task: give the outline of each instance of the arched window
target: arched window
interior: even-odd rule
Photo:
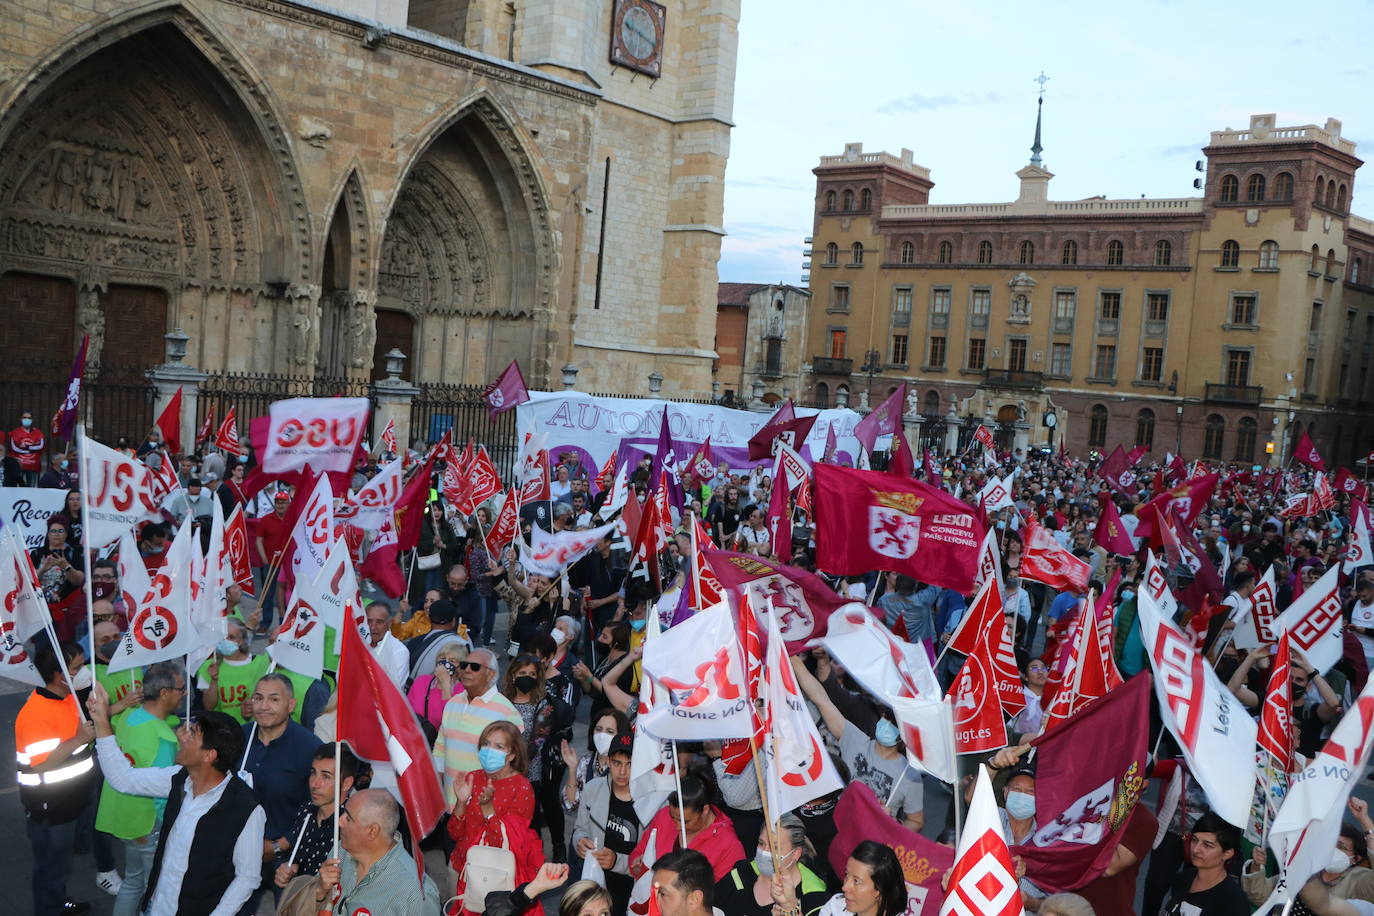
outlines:
[[[1315,186],[1314,203],[1318,205],[1323,204],[1326,183],[1323,177],[1319,174],[1316,180]]]
[[[914,244],[910,241],[905,241],[901,243],[900,254],[900,262],[903,264],[910,264],[914,263]]]
[[[1325,273],[1329,276],[1333,276],[1337,265],[1334,249],[1328,249],[1326,256],[1326,268]]]
[[[842,209],[845,211],[851,211],[853,208],[853,192],[847,189],[843,191],[842,198]]]
[[[855,242],[851,247],[851,265],[861,265],[863,261],[864,250],[862,242]]]
[[[993,260],[993,247],[991,242],[985,240],[979,243],[978,250],[978,264],[991,264]]]
[[[1336,208],[1342,212],[1346,209],[1347,191],[1347,186],[1343,183],[1338,186],[1336,201]]]
[[[871,189],[865,188],[860,191],[860,209],[865,211],[871,209],[872,199]]]
[[[1327,208],[1334,209],[1336,204],[1336,199],[1337,185],[1334,179],[1327,183],[1325,194],[1325,205]]]
[[[1293,178],[1291,174],[1286,172],[1281,172],[1275,178],[1273,190],[1273,199],[1283,201],[1291,200],[1293,195]]]
[[[1155,415],[1152,410],[1145,408],[1139,411],[1137,415],[1136,436],[1136,445],[1151,449],[1153,444],[1153,439],[1155,428]]]
[[[1211,414],[1206,419],[1204,431],[1203,457],[1210,459],[1220,459],[1222,455],[1222,450],[1225,428],[1224,418],[1218,414]]]
[[[1240,252],[1240,246],[1235,240],[1226,240],[1221,247],[1221,267],[1232,268],[1239,266]]]
[[[1076,265],[1078,262],[1078,243],[1073,240],[1066,240],[1063,244],[1062,248],[1061,263],[1064,265]]]
[[[1154,252],[1154,262],[1155,266],[1168,266],[1171,264],[1172,246],[1168,240],[1161,239],[1156,242]]]
[[[1257,421],[1251,417],[1242,417],[1238,423],[1234,461],[1253,462],[1257,435]]]
[[[1025,265],[1034,264],[1034,245],[1030,240],[1025,240],[1020,243],[1019,252],[1019,263]]]
[[[938,391],[933,389],[926,393],[923,399],[922,413],[928,416],[938,416],[940,412],[941,397]]]
[[[1272,240],[1267,240],[1260,244],[1258,266],[1263,269],[1278,269],[1279,249],[1278,243]]]
[[[1320,251],[1318,246],[1314,244],[1311,249],[1310,264],[1309,271],[1313,273],[1319,273],[1321,260]]]
[[[1220,202],[1234,202],[1238,200],[1239,194],[1239,179],[1234,175],[1227,175],[1222,177],[1220,185]]]
[[[1353,261],[1350,274],[1350,281],[1352,285],[1358,285],[1360,281],[1362,262],[1361,258],[1356,257]]]
[[[836,197],[836,193],[832,190],[826,192],[825,199],[825,211],[832,211],[835,209]]]
[[[1265,187],[1266,183],[1264,176],[1260,174],[1253,174],[1248,178],[1247,183],[1246,198],[1247,202],[1258,202],[1264,200]]]
[[[939,255],[938,259],[940,264],[948,264],[952,263],[952,254],[953,250],[952,245],[949,241],[941,241],[939,248]]]
[[[815,406],[823,409],[830,407],[830,392],[829,385],[824,382],[817,382],[815,392]]]
[[[1118,240],[1112,240],[1108,243],[1107,252],[1107,264],[1113,266],[1118,266],[1123,264],[1124,256],[1124,247],[1122,242]]]
[[[838,245],[833,242],[826,244],[826,256],[825,263],[832,266],[837,264],[838,260]]]
[[[1104,405],[1098,404],[1092,407],[1090,413],[1090,422],[1088,436],[1088,446],[1093,447],[1105,447],[1107,439],[1108,423],[1108,410]]]

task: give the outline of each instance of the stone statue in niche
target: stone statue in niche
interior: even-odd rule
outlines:
[[[349,290],[342,293],[341,297],[347,312],[349,347],[349,364],[351,368],[360,370],[371,366],[376,343],[376,317],[375,313],[376,293],[371,290]]]
[[[1031,301],[1030,296],[1036,285],[1036,281],[1024,272],[1020,272],[1007,282],[1011,293],[1010,313],[1008,319],[1010,323],[1023,324],[1029,323],[1031,319]]]
[[[918,393],[914,390],[909,390],[905,398],[904,416],[914,416],[918,414]]]
[[[100,300],[100,290],[94,286],[83,286],[78,294],[77,311],[77,329],[79,334],[89,335],[90,339],[87,354],[87,370],[93,373],[99,369],[105,331],[105,318]]]
[[[1013,317],[1029,318],[1030,306],[1030,302],[1029,297],[1024,294],[1017,294],[1012,298],[1011,307],[1011,313]]]
[[[318,329],[318,306],[320,287],[309,284],[292,284],[287,288],[286,296],[290,304],[291,328],[288,344],[288,353],[291,363],[298,366],[309,366],[314,362]]]

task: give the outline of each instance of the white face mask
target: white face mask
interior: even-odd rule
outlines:
[[[598,732],[593,735],[593,744],[596,751],[599,755],[607,755],[614,737],[613,735],[602,732]]]
[[[1331,859],[1325,870],[1328,874],[1342,874],[1350,868],[1352,863],[1349,854],[1338,847],[1333,850]]]
[[[556,645],[562,645],[566,639],[566,634],[560,629],[555,628],[551,631],[550,635]]]
[[[72,682],[75,689],[79,691],[92,687],[93,681],[92,673],[89,667],[83,667],[72,676]]]

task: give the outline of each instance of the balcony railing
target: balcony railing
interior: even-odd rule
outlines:
[[[1014,388],[1038,389],[1043,387],[1044,381],[1043,373],[1034,371],[1003,369],[986,369],[985,374],[985,383],[989,385],[997,385]]]
[[[1205,388],[1205,400],[1210,403],[1249,406],[1258,406],[1262,400],[1263,392],[1262,386],[1248,385],[1236,385],[1207,382]]]
[[[812,361],[813,372],[818,375],[825,375],[848,376],[852,374],[852,358],[838,358],[815,356]]]

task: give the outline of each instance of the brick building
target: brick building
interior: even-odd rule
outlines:
[[[1273,115],[1256,115],[1247,129],[1214,131],[1205,149],[1205,193],[1193,198],[1051,200],[1038,123],[1031,162],[1020,170],[1018,199],[1003,203],[931,204],[933,180],[910,154],[865,153],[857,142],[818,165],[809,281],[812,294],[806,385],[809,398],[823,405],[873,386],[875,399],[905,380],[911,388],[908,413],[933,444],[959,444],[978,421],[993,423],[1007,445],[1040,445],[1059,435],[1079,454],[1124,443],[1246,463],[1282,460],[1304,430],[1333,462],[1348,465],[1374,448],[1370,371],[1374,332],[1374,224],[1351,213],[1351,190],[1361,161],[1334,118],[1322,126],[1279,127]],[[1044,425],[1053,412],[1057,431]]]
[[[790,285],[723,282],[718,285],[716,339],[717,360],[713,370],[712,394],[733,403],[737,401],[773,403],[798,396],[802,390],[809,301],[808,291]]]

